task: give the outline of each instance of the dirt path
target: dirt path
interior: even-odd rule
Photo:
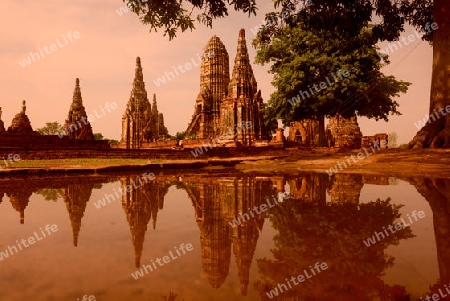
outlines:
[[[271,173],[275,172],[284,173],[297,173],[302,171],[329,172],[331,168],[335,167],[335,172],[350,173],[359,173],[390,176],[422,176],[431,177],[450,178],[450,150],[430,150],[426,149],[408,150],[393,149],[374,152],[367,150],[358,156],[359,151],[352,151],[338,152],[328,149],[318,149],[311,151],[296,151],[286,152],[290,155],[284,159],[266,160],[262,160],[249,162],[245,161],[236,167],[245,172],[255,171]]]

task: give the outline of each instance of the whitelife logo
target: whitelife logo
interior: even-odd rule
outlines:
[[[23,68],[24,68],[32,63],[37,61],[44,57],[43,49],[47,55],[48,55],[65,46],[69,44],[69,41],[72,42],[75,40],[80,38],[80,32],[76,31],[72,33],[72,31],[67,32],[67,37],[64,35],[62,35],[64,43],[61,43],[60,38],[56,39],[56,43],[51,44],[50,46],[45,46],[41,48],[43,48],[42,50],[39,46],[38,48],[38,52],[40,53],[34,52],[30,52],[30,55],[21,61],[19,61],[19,65]]]
[[[274,195],[272,195],[274,203],[272,205],[268,197],[266,200],[267,205],[262,203],[259,207],[260,211],[258,213],[258,207],[254,206],[252,209],[248,208],[248,213],[240,213],[240,216],[227,223],[234,228],[235,227],[240,225],[245,222],[250,220],[250,214],[254,219],[255,215],[253,214],[253,210],[256,214],[260,214],[264,212],[269,208],[275,207],[280,201],[276,199]],[[285,192],[286,193],[282,193],[278,194],[279,198],[281,196],[285,199],[289,199],[290,197],[289,193]]]
[[[92,112],[96,114],[91,114],[87,115],[87,118],[83,116],[75,123],[71,123],[65,130],[58,133],[58,137],[61,138],[70,133],[75,132],[83,127],[81,123],[81,122],[85,125],[91,124],[96,120],[96,116],[98,120],[99,119],[107,115],[105,114],[112,112],[110,111],[115,110],[119,107],[118,106],[116,102],[109,103],[111,102],[106,102],[103,106],[99,106],[101,110],[102,115],[98,114],[97,110],[96,109]],[[107,112],[104,111],[106,110]]]
[[[58,231],[58,228],[56,224],[51,225],[51,226],[47,224],[44,228],[44,231],[41,227],[40,229],[39,227],[41,236],[35,231],[33,236],[30,236],[27,240],[23,239],[20,242],[16,240],[17,246],[8,246],[6,250],[0,252],[0,261],[2,261],[7,258],[11,255],[11,256],[15,254],[22,250],[22,245],[25,249],[26,248],[35,243],[41,240],[47,236],[45,232],[49,235],[53,233]]]
[[[96,299],[94,295],[89,295],[91,296],[84,295],[81,301],[96,301]],[[78,297],[77,300],[80,300]]]
[[[377,53],[380,58],[381,58],[385,55],[387,55],[396,51],[403,48],[403,46],[407,46],[411,43],[415,42],[417,37],[417,40],[421,41],[421,35],[415,30],[414,29],[414,34],[410,34],[407,39],[406,39],[405,35],[401,37],[401,43],[399,38],[396,42],[394,42],[388,43],[388,47],[385,47],[382,51],[382,49]],[[438,29],[439,27],[437,23],[435,22],[433,23],[427,22],[424,27],[421,31],[430,33],[430,32]]]
[[[174,79],[179,76],[178,69],[183,74],[190,70],[192,70],[192,67],[200,66],[202,58],[208,60],[206,59],[210,59],[214,57],[214,50],[209,50],[208,53],[204,52],[200,55],[201,54],[197,53],[198,62],[196,65],[196,61],[192,57],[190,61],[192,62],[193,66],[192,66],[190,62],[188,62],[183,65],[179,64],[178,67],[173,66],[174,73],[170,71],[169,72],[165,71],[164,75],[160,77],[159,77],[155,80],[153,80],[154,84],[158,87],[173,79]],[[184,67],[185,69],[182,68]]]
[[[235,125],[236,130],[234,135],[232,130],[228,127],[228,133],[225,134],[221,136],[217,135],[215,139],[211,139],[211,142],[213,142],[213,144],[209,143],[202,143],[202,146],[200,147],[195,148],[191,153],[194,157],[198,157],[199,155],[203,154],[203,148],[207,153],[208,149],[212,149],[218,145],[216,144],[221,142],[221,141],[234,139],[238,134],[239,132],[239,125]],[[248,130],[252,127],[252,123],[253,122],[250,121],[246,122],[242,122],[242,129],[244,132]]]
[[[420,296],[419,301],[438,301],[448,296],[449,293],[450,295],[450,290],[446,283],[444,285],[446,290],[448,294],[446,294],[441,290],[444,288],[439,288],[438,290],[439,294],[436,293],[431,296],[427,295],[423,298],[421,297]]]
[[[324,262],[320,263],[316,262],[314,266],[315,267],[309,266],[311,275],[309,274],[307,270],[303,270],[303,273],[297,276],[298,277],[285,278],[287,285],[283,283],[278,283],[277,287],[276,287],[269,292],[266,292],[266,295],[271,299],[274,297],[278,296],[278,294],[288,290],[288,285],[290,290],[292,288],[291,284],[291,280],[294,285],[298,285],[298,284],[303,282],[308,279],[313,278],[311,277],[316,276],[316,270],[318,275],[319,274],[323,271],[327,269],[328,269],[328,265]]]
[[[301,103],[301,100],[303,100],[306,98],[312,97],[316,92],[321,92],[319,91],[324,90],[332,86],[337,82],[346,78],[350,76],[350,72],[347,70],[340,70],[335,73],[330,74],[334,79],[334,81],[330,81],[329,77],[328,76],[324,79],[327,81],[323,81],[318,84],[319,85],[315,84],[314,83],[312,88],[309,84],[308,86],[309,94],[308,91],[302,91],[302,90],[295,96],[288,100],[288,101],[291,105],[295,105],[297,103]]]
[[[191,243],[186,244],[182,243],[179,248],[175,247],[174,246],[175,251],[178,256],[175,256],[170,250],[169,253],[170,257],[166,255],[162,259],[158,257],[155,261],[157,262],[160,267],[161,267],[165,264],[171,262],[169,261],[174,260],[181,256],[182,254],[186,254],[186,251],[192,251],[193,247]],[[151,260],[152,265],[143,265],[142,268],[141,268],[130,275],[136,280],[140,277],[142,277],[146,274],[149,274],[149,269],[151,273],[152,272],[157,269],[157,266],[153,260]],[[181,255],[179,249],[180,249],[182,253]]]
[[[381,232],[377,232],[375,231],[373,236],[363,241],[367,248],[368,247],[378,242],[385,238],[390,236],[389,232],[387,231],[386,227],[383,227],[383,231]],[[408,213],[407,217],[410,223],[409,225],[402,217],[401,220],[403,224],[403,225],[399,223],[394,224],[394,226],[390,225],[388,227],[390,233],[394,234],[394,233],[403,229],[408,226],[409,226],[414,222]],[[415,209],[411,214],[415,221],[418,221],[418,218],[422,218],[426,216],[424,211],[419,211],[418,213]]]
[[[333,176],[331,175],[336,174],[339,172],[338,167],[342,170],[343,170],[342,163],[345,169],[346,168],[353,165],[352,164],[350,160],[351,158],[355,164],[356,163],[360,160],[364,159],[365,157],[362,151],[355,156],[352,154],[349,159],[346,155],[348,165],[344,162],[346,161],[340,161],[333,167],[332,167],[326,171],[329,176]],[[369,147],[372,149],[372,153],[369,153],[365,147],[363,149],[367,157],[371,155],[377,151],[375,149],[379,150],[380,150],[380,146],[379,145],[374,148],[373,146]]]
[[[0,164],[0,170],[3,169],[10,167],[12,164],[21,160],[19,154],[8,154],[7,158],[6,160],[4,156],[2,159],[4,164],[3,166],[1,162]]]
[[[431,121],[435,121],[438,119],[440,119],[440,114],[437,112],[439,111],[443,117],[447,115],[447,113],[450,113],[450,105],[447,105],[445,108],[445,113],[443,108],[442,107],[437,110],[433,110],[435,111],[430,115],[426,114],[423,120],[420,120],[416,123],[414,123],[417,129],[421,130],[420,129],[425,126],[426,123],[431,123]]]
[[[107,205],[106,201],[107,202],[110,203],[115,200],[121,198],[124,192],[121,187],[118,188],[119,192],[119,195],[115,188],[113,189],[116,197],[116,199],[113,194],[104,194],[104,198],[101,199],[94,203],[93,203],[96,208],[99,209]],[[137,189],[143,186],[140,175],[136,178],[136,182],[139,182],[139,184],[135,183],[133,179],[131,179],[131,184],[127,185],[126,185],[124,190],[128,193],[129,193],[134,189],[132,188]],[[149,181],[153,181],[155,179],[155,175],[152,173],[146,174],[148,173],[143,173],[141,176],[146,185]]]

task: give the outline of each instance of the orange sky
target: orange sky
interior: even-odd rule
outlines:
[[[97,111],[98,118],[92,122],[93,132],[100,132],[107,138],[120,139],[122,115],[129,97],[134,74],[136,55],[141,57],[146,87],[150,99],[156,92],[159,111],[164,114],[165,123],[171,134],[185,130],[192,116],[195,99],[199,91],[199,56],[210,37],[215,34],[223,41],[230,56],[230,72],[235,58],[239,28],[245,28],[251,61],[256,56],[251,44],[253,36],[251,29],[261,24],[264,13],[271,10],[273,6],[270,1],[257,1],[261,13],[248,19],[246,14],[231,12],[228,18],[214,21],[212,30],[199,25],[197,30],[181,34],[171,42],[159,33],[150,33],[131,11],[120,16],[117,12],[123,5],[122,0],[77,0],[59,1],[3,0],[0,14],[3,25],[0,29],[0,105],[3,111],[2,119],[7,128],[16,113],[20,112],[22,99],[27,101],[27,113],[34,129],[44,126],[46,122],[57,121],[62,124],[67,116],[72,99],[75,78],[80,78],[83,101],[88,114]],[[384,71],[413,84],[407,94],[398,99],[402,116],[393,116],[389,123],[370,121],[364,118],[357,119],[364,135],[385,132],[397,132],[400,144],[407,142],[418,132],[413,123],[423,119],[428,110],[431,75],[432,49],[427,43],[416,41],[391,54],[391,64]],[[267,73],[268,68],[253,64],[253,70],[264,100],[268,100],[274,89],[271,85],[271,75]],[[173,66],[183,65],[192,62],[192,69],[159,86],[153,83],[167,72],[173,71]],[[38,53],[41,49],[44,56],[24,68],[19,63],[33,52]],[[119,108],[103,115],[100,110],[108,102],[116,102]],[[68,40],[68,32],[79,33],[78,39]],[[408,27],[407,35],[413,30]]]

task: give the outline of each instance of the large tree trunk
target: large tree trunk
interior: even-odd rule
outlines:
[[[434,0],[434,21],[439,25],[438,29],[434,31],[433,42],[433,64],[430,103],[429,114],[432,116],[429,121],[416,135],[408,145],[411,148],[446,148],[450,147],[450,113],[447,113],[446,106],[450,106],[450,17],[450,6],[447,0]]]
[[[416,188],[417,190],[429,203],[433,213],[433,220],[436,244],[437,255],[441,284],[450,282],[450,254],[448,251],[450,247],[450,180],[446,179],[411,178],[406,180]]]

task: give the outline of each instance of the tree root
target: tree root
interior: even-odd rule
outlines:
[[[432,149],[441,148],[450,148],[450,118],[446,118],[439,121],[435,121],[430,123],[427,123],[416,135],[408,144],[406,148],[434,148]]]

